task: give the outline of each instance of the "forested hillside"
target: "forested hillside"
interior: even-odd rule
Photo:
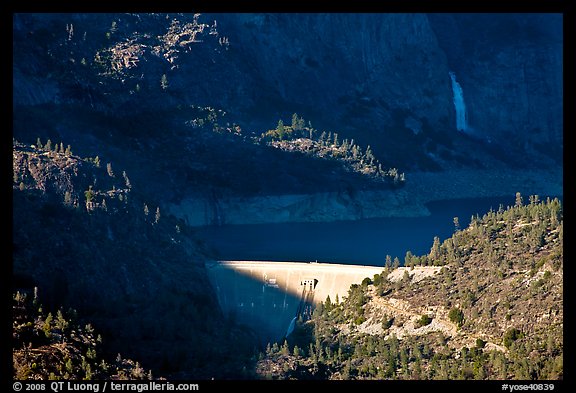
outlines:
[[[386,267],[382,274],[367,278],[359,285],[353,285],[345,299],[328,299],[316,309],[310,321],[300,321],[296,330],[283,345],[271,345],[258,363],[258,371],[262,378],[331,379],[558,379],[563,377],[563,219],[561,203],[557,199],[541,201],[534,195],[525,204],[518,193],[516,205],[473,218],[469,228],[457,228],[453,236],[443,242],[436,239],[429,254],[417,256],[406,253],[405,268]]]

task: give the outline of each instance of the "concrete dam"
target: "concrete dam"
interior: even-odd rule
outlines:
[[[307,262],[241,261],[219,261],[206,264],[208,275],[216,294],[223,313],[235,321],[253,328],[261,337],[263,343],[281,340],[289,333],[297,316],[305,316],[311,312],[315,304],[325,301],[328,295],[334,302],[337,295],[340,300],[347,295],[351,284],[360,284],[364,278],[382,273],[384,267]]]

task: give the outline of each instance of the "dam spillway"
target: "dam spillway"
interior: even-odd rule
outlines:
[[[350,284],[360,284],[364,278],[382,273],[384,267],[308,262],[244,261],[218,261],[206,264],[208,275],[224,315],[257,331],[263,342],[281,340],[294,317],[303,310],[304,303],[311,305],[324,301],[329,295],[333,302],[337,296],[340,300],[347,296]]]

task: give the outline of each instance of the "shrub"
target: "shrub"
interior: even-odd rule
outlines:
[[[428,325],[432,322],[432,318],[425,314],[421,316],[421,317],[416,323],[415,327],[417,328],[422,327]]]
[[[524,336],[522,332],[519,330],[515,328],[509,328],[504,335],[503,341],[504,347],[509,348],[512,344],[512,343],[518,339],[522,338]]]
[[[462,325],[464,320],[464,316],[463,312],[459,309],[455,307],[450,310],[448,315],[451,322],[457,324],[460,328]]]

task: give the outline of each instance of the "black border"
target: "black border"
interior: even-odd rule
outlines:
[[[57,2],[43,2],[34,4],[19,2],[3,5],[3,10],[8,7],[10,12],[3,12],[4,37],[12,41],[12,13],[29,12],[197,12],[353,12],[459,13],[516,13],[562,13],[564,32],[564,131],[564,137],[570,140],[575,129],[574,116],[576,105],[574,94],[576,65],[573,58],[576,53],[574,46],[575,26],[574,0],[549,0],[531,1],[513,0],[491,1],[465,0],[455,1],[412,0],[358,1],[335,4],[295,0],[286,2],[270,1],[263,3],[250,0],[242,0],[226,5],[217,1],[193,1],[181,4],[164,1],[156,4],[139,2],[121,3],[101,0],[93,3],[79,2],[73,5]],[[353,389],[357,387],[363,389],[438,389],[460,391],[469,387],[480,388],[490,391],[502,391],[502,384],[521,384],[522,381],[293,381],[200,381],[185,381],[197,383],[202,391],[213,389],[258,389],[267,390],[279,388],[330,388]],[[570,333],[576,331],[572,318],[568,313],[573,310],[572,292],[566,290],[571,286],[564,284],[565,333],[564,338],[564,380],[554,381],[555,391],[573,385],[574,377],[571,371],[575,370]],[[1,275],[5,279],[0,287],[6,308],[6,315],[12,315],[11,306],[12,294],[10,280],[12,276],[12,213],[10,213],[10,227],[3,232],[8,239],[5,248],[10,254],[2,265],[8,271]],[[12,392],[12,356],[7,343],[11,342],[12,318],[3,318],[2,331],[6,328],[6,339],[2,339],[2,351],[0,376],[6,377],[10,385],[5,387]],[[573,233],[572,206],[574,187],[566,181],[573,179],[570,166],[564,165],[564,182],[569,185],[564,191],[563,203],[564,216],[568,218],[567,232],[569,240]],[[12,190],[10,186],[8,159],[11,155],[11,139],[5,129],[6,145],[2,144],[3,151],[1,157],[6,159],[6,170],[1,172],[7,177],[2,183],[7,192],[6,200],[12,205]],[[573,246],[564,247],[567,277],[572,278]],[[12,79],[3,85],[10,87],[3,90],[11,95],[5,103],[12,101]],[[564,163],[569,162],[570,152],[564,148]],[[5,119],[11,119],[6,128],[12,129],[12,113]],[[526,381],[536,385],[547,381]],[[11,73],[6,70],[3,74],[7,80]],[[45,390],[49,390],[49,383],[45,382]],[[569,147],[576,146],[570,141]],[[7,61],[2,63],[8,67]]]

